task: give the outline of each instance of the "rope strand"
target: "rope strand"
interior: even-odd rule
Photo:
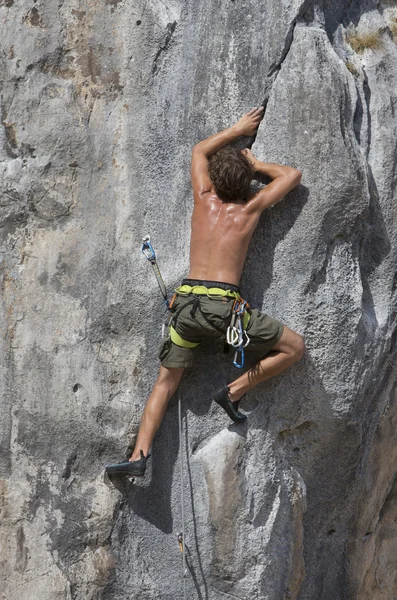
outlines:
[[[186,576],[187,572],[186,563],[185,540],[185,522],[184,503],[183,466],[183,454],[184,450],[183,446],[182,427],[181,395],[180,388],[179,386],[178,397],[178,416],[179,432],[180,454],[180,474],[181,496],[181,513],[182,533],[178,537],[178,542],[179,540],[182,556],[182,570],[183,592],[183,596],[184,600],[187,600],[186,589]]]

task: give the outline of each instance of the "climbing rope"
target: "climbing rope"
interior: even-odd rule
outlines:
[[[181,518],[182,532],[178,536],[179,546],[182,558],[182,571],[183,593],[184,600],[187,600],[186,589],[186,577],[187,573],[186,562],[185,535],[185,522],[184,503],[183,466],[183,455],[184,451],[183,447],[182,426],[181,396],[180,388],[179,387],[178,396],[178,414],[179,434],[180,456],[180,472],[181,506]]]
[[[185,517],[184,508],[183,463],[183,456],[184,450],[183,446],[182,427],[181,394],[179,387],[178,396],[178,417],[179,433],[180,455],[181,506],[181,519],[182,531],[177,537],[182,558],[183,599],[187,600],[186,589],[186,577],[187,573],[185,541]],[[150,263],[152,267],[165,302],[168,309],[171,307],[168,299],[166,287],[159,268],[157,264],[157,259],[149,234],[143,238],[142,243],[141,250]]]

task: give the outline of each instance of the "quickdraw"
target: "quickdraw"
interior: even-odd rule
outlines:
[[[143,238],[142,243],[141,250],[147,259],[150,263],[153,269],[158,284],[164,299],[167,308],[169,307],[169,303],[168,298],[166,287],[159,268],[157,264],[157,258],[153,247],[151,243],[150,236],[148,235]]]
[[[159,268],[157,263],[157,259],[149,234],[143,238],[142,243],[141,250],[144,255],[150,263],[152,267],[158,284],[161,292],[162,293],[167,310],[170,310],[171,305],[173,300],[169,301],[166,287]],[[167,314],[162,325],[161,333],[161,337],[164,339],[168,334],[171,318],[171,314],[167,312]]]
[[[246,331],[246,329],[249,319],[249,314],[247,310],[249,306],[247,302],[241,298],[236,298],[233,305],[231,321],[226,334],[226,340],[228,344],[236,349],[233,361],[234,366],[238,368],[243,368],[245,363],[245,356],[244,349],[249,344],[250,339]]]

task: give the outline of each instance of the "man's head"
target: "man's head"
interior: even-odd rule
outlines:
[[[254,173],[253,166],[246,156],[240,151],[229,146],[225,146],[209,157],[209,172],[211,180],[219,197],[226,202],[232,202],[236,200],[246,200],[249,194],[250,186]]]

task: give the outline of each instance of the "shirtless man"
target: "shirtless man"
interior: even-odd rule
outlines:
[[[190,253],[190,271],[188,277],[176,291],[176,296],[172,307],[173,317],[170,337],[164,341],[159,354],[161,362],[158,378],[144,410],[134,450],[128,461],[106,466],[108,474],[144,475],[149,451],[156,432],[161,423],[169,401],[177,389],[185,368],[192,365],[196,348],[203,339],[213,338],[224,339],[230,321],[233,304],[239,293],[239,283],[250,240],[263,211],[278,202],[301,181],[301,172],[295,168],[258,161],[248,149],[241,152],[226,145],[242,136],[253,136],[263,116],[263,108],[251,110],[233,126],[198,143],[192,151],[191,176],[194,198]],[[255,362],[251,368],[215,394],[213,398],[237,424],[247,418],[238,409],[238,403],[242,396],[255,386],[281,373],[301,358],[304,352],[304,343],[301,336],[271,317],[254,309],[249,311],[249,321],[246,328],[250,341],[245,350],[246,359]],[[250,184],[255,172],[268,176],[272,181],[262,189],[250,196]]]

